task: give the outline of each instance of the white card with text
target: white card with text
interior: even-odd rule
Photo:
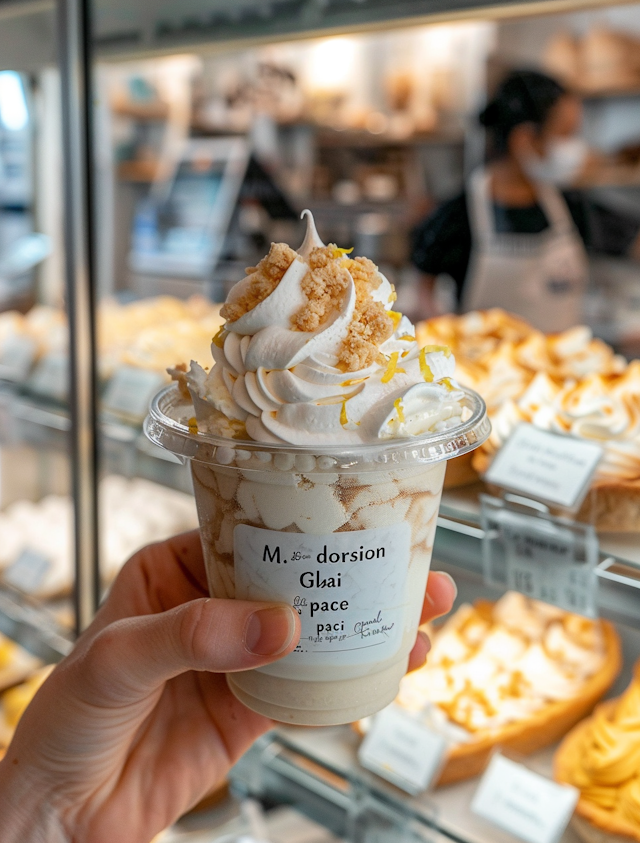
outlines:
[[[499,451],[484,477],[486,482],[540,501],[574,510],[580,505],[603,453],[602,447],[596,443],[539,429],[529,423],[521,423]]]
[[[471,808],[473,812],[528,843],[558,843],[573,813],[580,794],[576,788],[558,784],[499,754],[495,754],[484,774],[472,801]]]
[[[361,765],[410,794],[415,795],[427,789],[440,771],[447,748],[447,740],[397,706],[392,704],[377,714],[370,729],[359,750],[358,757]]]

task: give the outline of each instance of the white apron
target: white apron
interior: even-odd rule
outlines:
[[[463,295],[463,311],[500,307],[524,318],[544,332],[559,332],[582,322],[582,305],[587,283],[588,271],[587,255],[564,198],[555,187],[545,184],[536,185],[539,203],[549,223],[548,229],[536,234],[497,233],[489,182],[489,174],[483,167],[472,173],[467,196],[467,203],[473,247]]]

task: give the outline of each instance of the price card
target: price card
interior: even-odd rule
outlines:
[[[375,716],[373,723],[359,750],[358,757],[362,766],[394,784],[413,796],[427,789],[441,768],[447,748],[447,741],[443,736],[436,733],[397,706],[392,704]]]
[[[117,369],[107,387],[103,401],[105,409],[118,415],[140,422],[146,415],[149,403],[154,394],[165,384],[165,377],[160,373],[130,366],[123,366]]]
[[[18,383],[23,382],[27,377],[35,360],[37,348],[35,341],[31,337],[17,335],[8,338],[2,346],[0,353],[0,378]]]
[[[473,812],[528,843],[558,843],[573,813],[580,794],[576,788],[558,784],[497,753],[491,761],[472,800],[471,808]]]
[[[569,436],[541,430],[530,424],[522,423],[516,428],[511,436],[498,452],[484,478],[487,482],[543,502],[572,510],[579,507],[589,487],[592,476],[602,456],[602,447],[596,443]]]
[[[597,617],[597,581],[596,568],[599,556],[597,535],[592,527],[527,509],[523,506],[488,496],[481,495],[481,521],[484,533],[482,548],[485,580],[488,584],[518,591],[528,596],[589,617]]]
[[[65,353],[53,352],[44,357],[37,365],[29,379],[27,384],[30,391],[36,394],[63,404],[67,401],[69,381],[69,359]]]
[[[37,592],[40,588],[48,572],[52,566],[51,560],[44,554],[31,548],[24,548],[14,561],[4,572],[4,578],[7,583],[24,592],[30,594]]]

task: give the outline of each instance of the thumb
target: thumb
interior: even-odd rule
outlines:
[[[155,690],[168,680],[187,671],[231,672],[252,669],[269,663],[290,653],[296,646],[300,633],[298,613],[289,605],[236,600],[208,598],[190,601],[166,612],[124,619],[110,624],[98,633],[79,654],[86,692],[101,704],[126,705],[139,700]]]

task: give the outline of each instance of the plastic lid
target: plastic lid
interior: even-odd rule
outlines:
[[[268,469],[271,462],[275,468],[282,470],[296,469],[302,472],[372,471],[396,467],[400,468],[439,462],[463,455],[475,449],[487,439],[491,429],[483,399],[472,390],[464,389],[463,407],[467,409],[468,419],[458,426],[447,431],[400,439],[387,439],[368,444],[330,448],[307,448],[285,444],[269,444],[246,440],[235,440],[200,432],[189,432],[188,420],[194,416],[193,404],[182,395],[177,385],[170,385],[153,397],[143,429],[150,440],[180,457],[213,465],[234,466],[244,469]]]

